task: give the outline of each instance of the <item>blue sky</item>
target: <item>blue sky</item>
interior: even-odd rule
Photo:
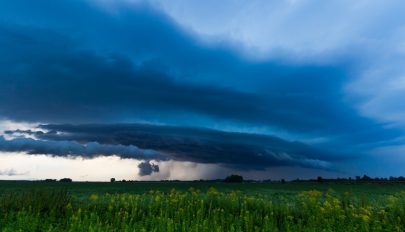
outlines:
[[[8,163],[0,167],[0,177],[33,179],[56,175],[48,168],[73,159],[80,168],[80,176],[67,166],[65,174],[80,179],[105,179],[96,169],[82,164],[93,160],[117,158],[117,167],[109,171],[111,176],[121,165],[130,167],[124,177],[158,179],[182,178],[197,165],[193,178],[216,178],[231,173],[240,173],[253,178],[308,178],[320,175],[334,177],[367,174],[373,176],[405,175],[401,168],[404,163],[404,103],[405,76],[401,67],[405,54],[405,28],[400,20],[405,4],[400,1],[248,1],[142,1],[77,0],[71,1],[30,1],[17,0],[0,2],[0,130],[0,150]],[[13,159],[30,160],[36,157],[45,157],[47,161],[39,160],[34,171],[26,166],[13,164]]]

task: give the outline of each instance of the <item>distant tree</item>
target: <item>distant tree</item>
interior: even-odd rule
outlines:
[[[72,182],[72,179],[68,178],[63,178],[58,181],[60,182]]]
[[[48,182],[56,182],[58,180],[54,179],[46,179],[43,181]]]
[[[286,183],[285,179],[281,179],[281,183]]]
[[[122,182],[126,182],[125,178],[124,180],[123,178]]]
[[[112,183],[113,183],[117,180],[115,178],[111,178],[110,181]]]
[[[229,175],[231,176],[227,176],[224,181],[227,182],[232,182],[234,183],[239,182],[243,182],[243,177],[239,175]]]
[[[360,176],[356,176],[356,181],[360,181],[361,179],[361,177]]]
[[[320,176],[317,177],[317,182],[322,183],[324,182],[324,179]]]
[[[364,175],[363,176],[361,180],[365,181],[369,181],[373,179],[369,177],[370,176]]]

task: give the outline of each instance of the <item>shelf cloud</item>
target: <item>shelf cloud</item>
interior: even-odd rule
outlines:
[[[390,161],[395,170],[401,170],[394,158],[401,157],[401,152],[389,153],[403,146],[404,103],[404,77],[402,68],[405,55],[403,41],[405,37],[400,20],[404,3],[397,1],[382,4],[377,2],[330,1],[320,4],[314,1],[287,1],[278,3],[256,0],[243,3],[233,1],[214,7],[210,1],[182,3],[180,9],[177,1],[135,1],[71,0],[49,1],[12,0],[0,2],[0,116],[1,121],[40,126],[29,129],[16,126],[4,132],[0,140],[0,151],[19,152],[67,157],[76,156],[90,158],[100,155],[117,156],[142,160],[139,174],[151,174],[158,171],[158,162],[163,160],[186,161],[208,164],[216,164],[240,170],[263,170],[269,167],[307,167],[328,170],[344,168],[348,173],[357,170],[379,170],[373,151],[386,152],[380,159]],[[323,11],[315,10],[319,5]]]

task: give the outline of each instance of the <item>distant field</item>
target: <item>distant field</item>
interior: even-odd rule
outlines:
[[[164,192],[168,192],[173,189],[180,191],[186,191],[190,188],[198,189],[204,192],[211,187],[215,187],[219,191],[223,191],[227,192],[234,191],[240,191],[245,194],[293,194],[303,191],[314,190],[325,191],[332,190],[338,193],[350,192],[355,194],[382,195],[393,194],[400,191],[405,191],[405,182],[328,182],[324,183],[310,182],[293,182],[281,183],[277,182],[267,183],[232,183],[210,182],[117,182],[113,183],[107,182],[75,182],[69,183],[51,182],[29,181],[0,181],[0,192],[5,191],[23,191],[35,189],[50,190],[61,189],[65,190],[74,195],[87,195],[95,193],[101,194],[108,193],[132,193],[141,194],[152,190],[156,190]]]
[[[61,183],[56,182],[0,181],[0,231],[149,231],[283,231],[405,231],[405,183],[381,182],[309,183],[224,183],[202,182],[122,182],[108,183],[86,182]]]

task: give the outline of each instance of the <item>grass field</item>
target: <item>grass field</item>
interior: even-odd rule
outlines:
[[[43,182],[0,181],[0,231],[405,231],[405,184],[389,182],[371,183],[353,182],[335,183],[226,183],[192,182],[118,182],[114,183],[76,182],[71,183]]]

